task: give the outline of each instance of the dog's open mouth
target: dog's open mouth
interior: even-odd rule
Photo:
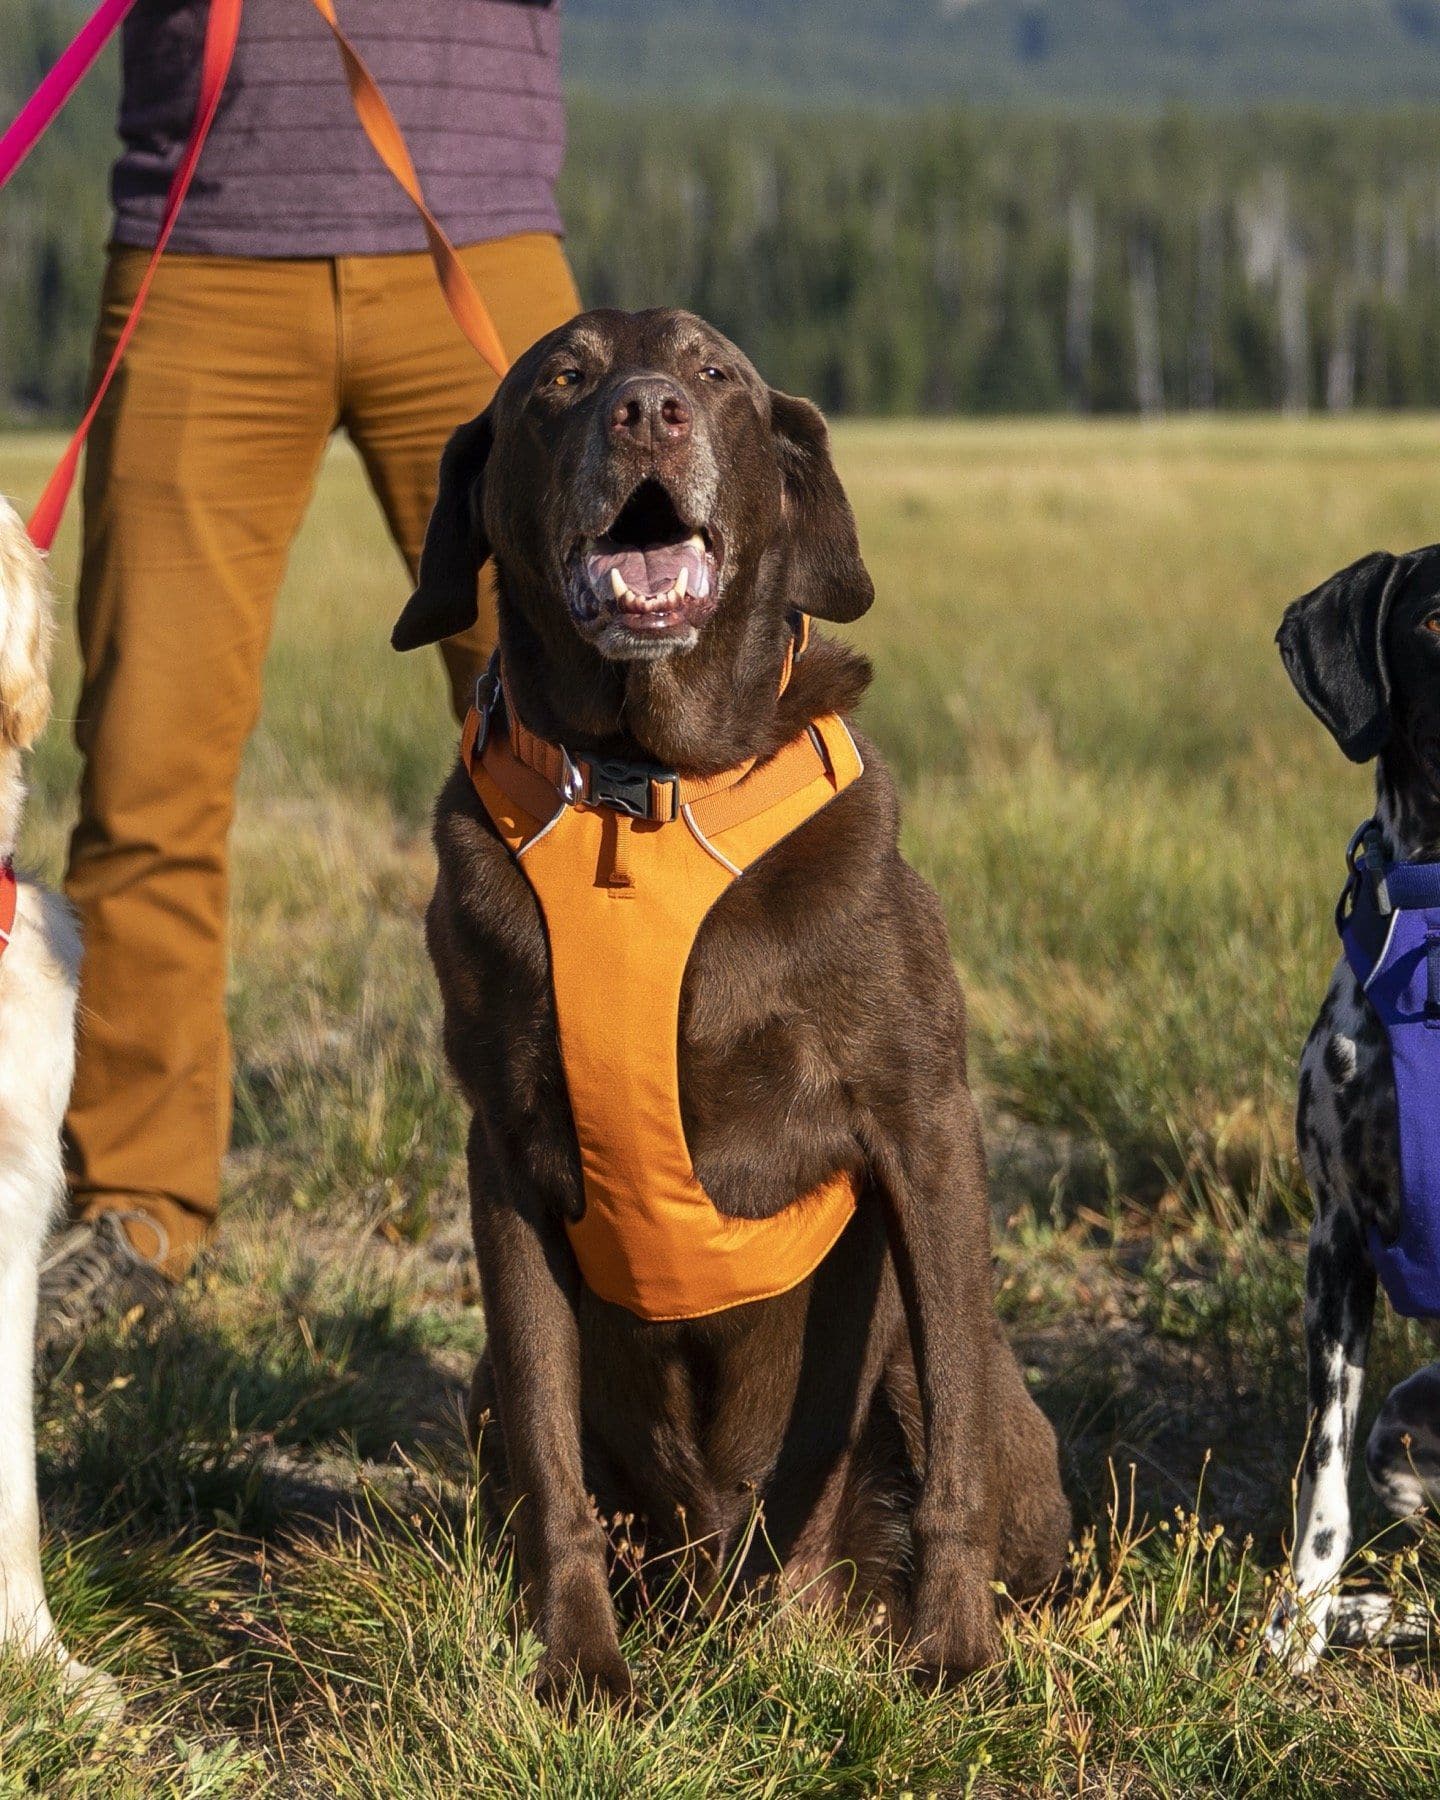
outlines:
[[[682,520],[667,489],[651,477],[638,485],[604,535],[580,541],[572,559],[569,599],[575,622],[604,649],[620,647],[617,641],[643,639],[673,648],[687,647],[714,612],[723,551],[717,534],[711,527],[691,528]]]

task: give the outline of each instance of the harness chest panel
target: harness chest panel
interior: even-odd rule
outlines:
[[[664,822],[628,816],[608,806],[566,802],[515,755],[503,732],[490,736],[478,760],[470,749],[479,728],[473,714],[463,751],[477,794],[538,898],[546,925],[561,1054],[580,1152],[585,1200],[584,1215],[567,1229],[585,1282],[597,1294],[649,1320],[692,1319],[785,1292],[807,1278],[833,1246],[855,1209],[855,1183],[842,1171],[767,1219],[736,1218],[720,1213],[696,1177],[682,1125],[678,1057],[681,988],[694,941],[713,904],[750,864],[821,809],[863,772],[858,752],[839,717],[824,717],[770,760],[723,784],[705,783]]]
[[[1369,1249],[1378,1275],[1394,1309],[1405,1317],[1440,1318],[1440,905],[1397,906],[1387,914],[1379,910],[1368,878],[1356,883],[1351,909],[1340,925],[1346,959],[1385,1030],[1391,1048],[1398,1115],[1400,1167],[1400,1230],[1391,1243],[1371,1227]],[[1399,869],[1386,872],[1393,891],[1399,895],[1404,874]]]

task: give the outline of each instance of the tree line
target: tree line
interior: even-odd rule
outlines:
[[[1350,116],[1274,111],[1222,118],[1183,110],[1152,118],[1071,118],[959,109],[894,114],[623,106],[583,96],[576,100],[562,196],[580,288],[590,304],[685,304],[705,314],[747,349],[769,379],[843,413],[1160,412],[1208,408],[1304,410],[1440,406],[1440,112],[1421,110]],[[0,417],[49,421],[71,415],[82,397],[104,236],[113,97],[101,84],[53,133],[0,203]],[[0,84],[0,117],[21,99],[12,61]]]

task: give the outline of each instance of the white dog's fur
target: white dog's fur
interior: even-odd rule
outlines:
[[[40,1562],[33,1397],[37,1275],[41,1250],[63,1189],[59,1131],[72,1080],[79,938],[70,912],[61,898],[26,881],[20,885],[13,939],[0,958],[0,1644],[53,1657],[92,1700],[107,1704],[110,1684],[70,1658],[59,1641],[46,1599]],[[12,509],[0,498],[0,860],[14,852],[25,795],[22,756],[46,723],[50,706],[48,671],[53,625],[44,565]]]

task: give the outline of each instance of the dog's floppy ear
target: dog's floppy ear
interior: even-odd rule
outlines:
[[[417,586],[392,631],[392,646],[402,651],[433,643],[468,629],[478,617],[477,575],[491,553],[482,518],[483,473],[494,441],[490,409],[453,432],[441,459],[436,497],[421,554]]]
[[[1344,569],[1288,607],[1276,637],[1282,658],[1294,687],[1351,760],[1363,763],[1375,757],[1385,746],[1390,733],[1390,681],[1383,640],[1390,607],[1412,560],[1376,551]]]
[[[46,565],[14,511],[0,499],[0,745],[27,750],[47,723],[51,707],[51,693],[48,678],[54,627]]]
[[[874,599],[873,584],[862,560],[853,512],[831,461],[828,433],[823,416],[810,402],[771,390],[772,423],[784,484],[784,502],[792,546],[790,562],[792,585],[786,596],[789,606],[827,621],[846,624],[866,613]]]

